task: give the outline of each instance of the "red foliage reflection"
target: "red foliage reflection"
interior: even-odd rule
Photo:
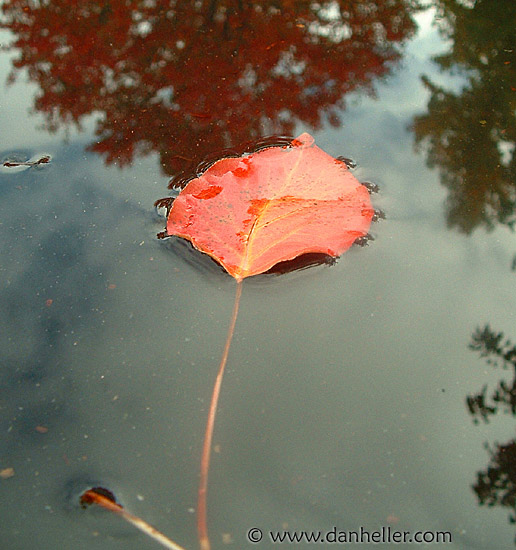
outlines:
[[[296,120],[317,129],[325,118],[337,126],[345,94],[358,88],[372,94],[374,80],[384,75],[399,57],[399,44],[416,30],[412,15],[415,9],[415,0],[348,1],[316,2],[297,0],[266,0],[259,2],[240,0],[128,1],[122,2],[54,0],[50,1],[8,0],[3,3],[4,24],[16,37],[11,47],[20,52],[14,63],[15,71],[26,67],[30,78],[41,87],[35,102],[36,110],[45,113],[49,130],[73,123],[79,124],[86,114],[101,113],[96,128],[97,141],[89,148],[103,155],[108,163],[129,164],[137,154],[159,151],[164,172],[173,174],[193,157],[200,158],[210,151],[255,139],[264,134],[292,134]]]

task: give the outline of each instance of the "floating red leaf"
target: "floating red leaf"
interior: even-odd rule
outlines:
[[[167,234],[180,236],[191,241],[195,248],[214,257],[237,281],[267,271],[279,262],[293,259],[305,253],[320,253],[336,257],[348,249],[357,238],[366,235],[374,213],[367,189],[352,175],[344,162],[330,156],[315,145],[313,137],[304,132],[288,146],[268,148],[239,158],[225,158],[218,161],[199,177],[189,182],[173,203],[167,222]]]
[[[202,453],[197,512],[197,525],[201,550],[211,550],[207,527],[207,499],[208,477],[213,432],[220,389],[238,312],[243,279],[269,270],[280,262],[291,260],[304,254],[317,253],[337,257],[350,247],[357,238],[366,235],[374,214],[367,189],[350,172],[344,160],[333,158],[315,145],[313,137],[304,133],[287,145],[269,147],[250,154],[218,160],[200,176],[190,181],[173,202],[167,219],[167,234],[180,236],[191,241],[194,247],[216,259],[238,282],[230,325],[211,399]],[[155,204],[162,206],[169,205],[169,201],[163,199]]]

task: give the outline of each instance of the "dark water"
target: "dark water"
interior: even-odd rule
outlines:
[[[312,133],[321,149],[357,160],[356,177],[380,185],[374,203],[387,217],[372,227],[374,243],[348,251],[336,264],[278,276],[260,276],[246,280],[217,419],[209,492],[209,525],[213,548],[272,548],[267,531],[380,530],[450,532],[453,543],[438,546],[465,549],[511,549],[515,538],[516,461],[514,377],[516,358],[514,235],[516,188],[514,93],[516,89],[514,3],[509,0],[459,3],[442,0],[419,12],[413,2],[329,2],[322,8],[302,2],[178,2],[166,10],[160,3],[90,4],[79,10],[63,0],[43,7],[15,0],[3,2],[1,71],[4,83],[0,103],[0,161],[12,163],[0,169],[0,388],[0,547],[12,550],[70,548],[78,549],[157,548],[156,544],[106,512],[78,508],[78,494],[95,483],[110,488],[125,507],[146,519],[186,548],[196,548],[195,512],[200,454],[209,399],[231,312],[236,283],[210,262],[181,245],[156,240],[165,223],[154,214],[153,201],[166,195],[169,179],[206,154],[272,134]],[[249,544],[245,533],[254,526],[264,531],[262,544]],[[50,162],[24,166],[11,165],[49,155]],[[307,541],[291,546],[314,548]]]

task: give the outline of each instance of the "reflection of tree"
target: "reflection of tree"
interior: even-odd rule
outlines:
[[[497,413],[500,408],[516,416],[516,346],[513,346],[509,340],[504,340],[503,332],[494,333],[487,324],[483,329],[479,329],[473,334],[470,348],[479,352],[481,356],[487,358],[487,363],[494,366],[500,366],[504,369],[512,368],[514,375],[513,380],[510,387],[503,379],[491,396],[489,405],[486,401],[487,386],[483,387],[482,391],[475,395],[467,397],[467,405],[477,424],[480,416],[487,423],[489,416]]]
[[[487,423],[491,416],[502,410],[516,416],[516,346],[504,337],[503,333],[492,331],[487,324],[484,328],[478,330],[473,334],[470,348],[479,352],[481,356],[486,358],[487,364],[513,370],[513,379],[510,385],[505,380],[501,380],[489,399],[486,395],[488,386],[483,387],[479,393],[467,397],[467,406],[477,424],[480,417]],[[477,473],[477,480],[473,487],[481,505],[493,506],[497,505],[512,509],[508,520],[512,523],[516,523],[516,439],[504,445],[496,444],[492,447],[486,444],[487,449],[490,455],[490,463],[486,470]]]
[[[477,481],[473,488],[481,505],[493,506],[497,505],[511,509],[509,520],[512,523],[516,523],[516,441],[512,440],[506,445],[495,444],[495,449],[488,448],[491,459],[490,464],[486,470],[477,473]]]
[[[425,85],[431,94],[427,113],[415,118],[413,126],[417,143],[427,142],[428,146],[428,165],[439,167],[442,184],[448,188],[447,220],[450,227],[456,227],[468,234],[477,226],[483,225],[489,229],[500,223],[512,227],[516,221],[516,159],[514,152],[516,141],[516,62],[514,48],[516,41],[516,3],[512,0],[477,0],[471,3],[458,0],[437,0],[438,14],[443,34],[453,42],[450,52],[435,59],[442,69],[454,69],[462,74],[468,83],[458,92],[448,91],[424,78]]]
[[[29,77],[41,86],[35,107],[46,115],[48,129],[79,122],[86,115],[97,112],[102,114],[96,130],[98,141],[90,148],[105,156],[107,162],[130,163],[136,154],[158,151],[165,171],[171,173],[182,167],[185,160],[234,144],[253,140],[265,133],[292,134],[296,120],[317,128],[326,117],[333,124],[339,124],[338,113],[346,93],[361,88],[371,93],[373,80],[387,73],[390,64],[399,58],[398,44],[416,29],[411,15],[415,9],[415,0],[383,0],[374,2],[345,0],[326,2],[279,0],[209,0],[108,2],[97,0],[78,3],[65,0],[34,2],[27,0],[8,0],[3,3],[4,24],[16,37],[12,47],[21,53],[14,63],[15,69],[28,68]]]

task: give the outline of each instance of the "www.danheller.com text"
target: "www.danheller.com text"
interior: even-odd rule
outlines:
[[[304,531],[300,530],[266,531],[256,527],[250,528],[247,532],[247,539],[252,543],[270,542],[275,544],[304,542],[309,543],[360,544],[374,543],[378,544],[385,543],[405,544],[412,543],[426,544],[431,543],[452,543],[452,537],[450,531],[400,531],[388,526],[383,526],[376,530],[368,530],[362,527],[355,530],[339,530],[336,526],[327,531]]]

